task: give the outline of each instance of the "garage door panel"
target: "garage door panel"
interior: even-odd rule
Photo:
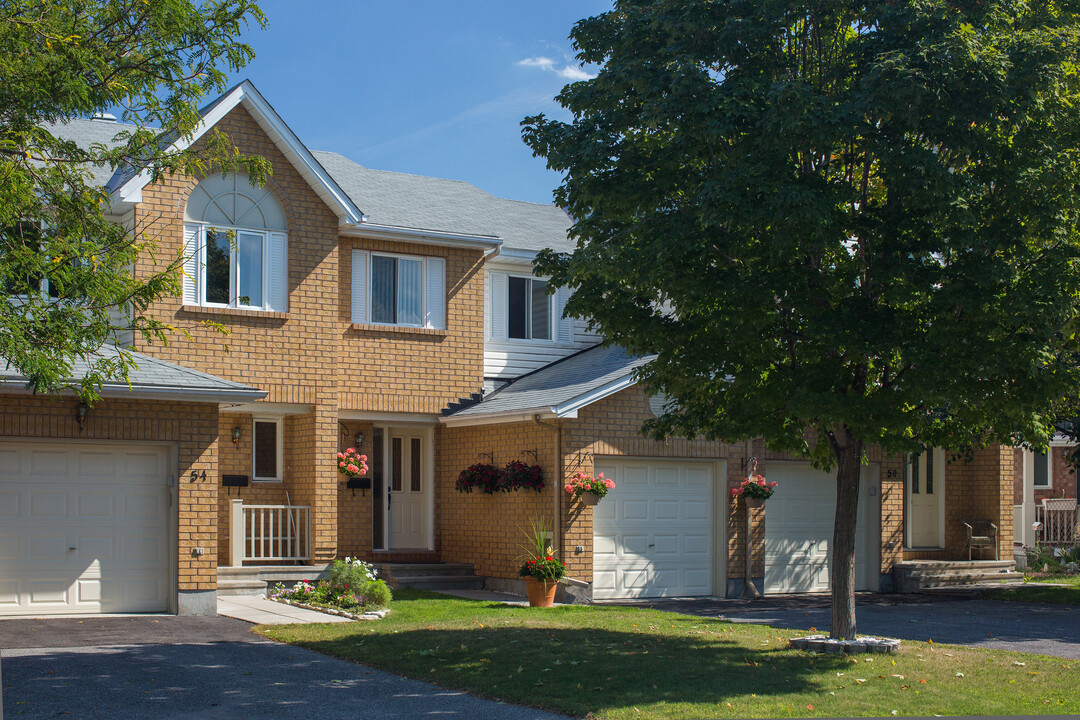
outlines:
[[[167,484],[167,451],[163,448],[102,447],[0,442],[0,456],[13,461],[0,472],[0,507],[6,519],[0,524],[0,611],[1,615],[150,611],[167,610],[169,562]]]
[[[712,472],[710,466],[676,461],[629,460],[625,461],[598,461],[594,469],[615,480],[616,486],[594,510],[594,531],[593,592],[596,599],[699,595],[712,593],[713,538],[712,519]]]
[[[777,492],[766,504],[765,561],[765,590],[770,593],[825,592],[829,589],[828,565],[835,513],[835,475],[811,469],[808,463],[782,463],[770,464],[767,477],[780,483]],[[859,518],[856,543],[856,589],[866,589],[870,574],[865,567],[867,527],[865,498],[867,494],[864,490],[860,495]],[[864,466],[862,483],[866,484],[871,476],[870,467]]]
[[[66,517],[68,513],[67,509],[68,497],[66,492],[45,493],[35,492],[30,495],[30,514],[32,518],[41,519]]]

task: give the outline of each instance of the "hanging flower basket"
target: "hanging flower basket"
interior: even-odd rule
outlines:
[[[477,463],[461,471],[454,487],[458,492],[471,493],[475,487],[486,494],[494,494],[500,487],[502,474],[499,469],[489,463]]]
[[[594,506],[598,504],[601,498],[599,494],[589,491],[585,491],[578,496],[579,500],[586,506]]]
[[[761,475],[754,475],[743,480],[740,485],[731,490],[732,497],[737,499],[741,497],[747,501],[749,507],[760,507],[760,504],[754,504],[750,501],[759,501],[762,503],[773,495],[778,484],[776,481],[767,481],[765,477]]]
[[[516,491],[522,489],[531,489],[540,492],[545,486],[542,467],[538,464],[530,465],[518,460],[513,460],[506,464],[500,471],[500,478],[499,489],[505,492]]]
[[[336,462],[338,470],[342,477],[338,479],[343,482],[352,478],[356,478],[366,475],[368,471],[367,456],[359,453],[356,448],[350,447],[344,451],[337,453]]]
[[[609,491],[615,487],[614,481],[604,477],[603,473],[599,473],[595,478],[582,472],[576,472],[564,487],[565,492],[573,498],[578,499],[585,505],[596,505],[600,499],[606,496]]]

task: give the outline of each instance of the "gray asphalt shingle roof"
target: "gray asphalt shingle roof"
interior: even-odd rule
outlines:
[[[549,247],[569,252],[574,246],[567,236],[572,221],[563,210],[555,206],[499,198],[467,182],[370,169],[334,152],[313,152],[316,159],[374,224],[466,234],[495,236],[502,239],[506,248],[537,251]]]
[[[572,222],[563,210],[555,206],[499,198],[467,182],[369,169],[337,153],[319,151],[311,153],[372,224],[411,229],[496,237],[502,239],[504,248],[531,251],[552,248],[561,251],[570,251],[575,247],[567,234]],[[134,129],[133,125],[102,120],[72,119],[47,127],[50,131],[85,148],[96,142],[112,147],[116,133]],[[92,182],[102,186],[119,184],[134,172],[116,173],[109,167],[91,167]]]
[[[129,372],[129,385],[122,382],[111,382],[103,385],[102,394],[109,397],[126,396],[167,396],[209,402],[249,402],[264,397],[266,393],[256,388],[135,352],[129,352],[137,366]],[[25,386],[26,378],[5,363],[0,366],[0,387]],[[73,363],[73,372],[69,382],[76,382],[87,374],[88,364],[83,358],[76,358]],[[120,352],[113,346],[106,345],[99,348],[97,356],[107,358],[116,358]]]
[[[652,361],[656,356],[634,357],[618,346],[605,347],[594,346],[527,374],[487,396],[479,403],[462,409],[450,415],[449,418],[462,418],[514,412],[543,411],[563,405],[594,392],[611,383],[626,377],[636,369]]]

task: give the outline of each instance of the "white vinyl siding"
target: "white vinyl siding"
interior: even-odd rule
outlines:
[[[378,324],[436,329],[445,329],[447,325],[446,308],[446,264],[443,258],[425,258],[352,250],[351,316],[353,324]]]
[[[504,271],[497,265],[485,271],[485,377],[514,377],[535,370],[572,353],[600,342],[600,337],[594,333],[585,332],[585,320],[561,317],[571,293],[567,288],[558,288],[553,297],[545,296],[550,305],[550,329],[548,339],[522,339],[508,337],[510,321],[508,316],[509,284],[510,277],[527,277],[520,269],[507,267]]]

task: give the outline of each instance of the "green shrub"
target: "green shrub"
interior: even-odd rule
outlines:
[[[343,560],[335,560],[330,570],[329,579],[329,584],[340,592],[355,591],[370,582],[376,579],[376,572],[373,566],[356,558],[347,557]]]
[[[358,596],[361,605],[366,609],[381,609],[389,606],[392,599],[392,594],[389,588],[385,582],[381,580],[373,580],[364,584],[361,591]]]

